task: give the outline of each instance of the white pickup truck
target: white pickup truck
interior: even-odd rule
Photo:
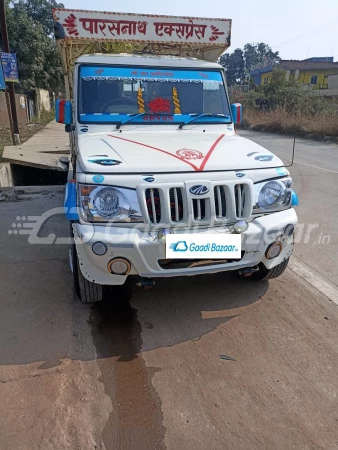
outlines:
[[[278,277],[286,269],[293,247],[293,236],[297,218],[294,208],[298,201],[289,172],[279,158],[264,148],[237,135],[235,125],[241,121],[242,107],[238,104],[230,105],[226,85],[226,74],[222,66],[214,62],[230,44],[231,21],[226,19],[207,19],[136,15],[58,9],[53,11],[56,37],[64,71],[67,100],[56,101],[56,120],[65,124],[71,143],[71,160],[65,198],[65,208],[74,237],[70,257],[77,294],[83,302],[95,302],[107,297],[117,301],[131,297],[131,276],[139,276],[139,286],[151,287],[157,277],[192,276],[232,270],[256,280]]]

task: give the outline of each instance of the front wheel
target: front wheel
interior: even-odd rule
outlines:
[[[80,267],[79,260],[77,255],[75,243],[71,243],[70,252],[70,263],[72,270],[73,274],[73,278],[75,293],[82,303],[94,303],[103,300],[103,286],[89,281],[82,275]]]
[[[73,274],[73,279],[76,296],[80,299],[82,303],[95,303],[103,300],[107,300],[118,307],[125,305],[129,302],[132,296],[132,283],[130,278],[128,277],[126,281],[123,285],[115,286],[111,286],[101,285],[88,281],[82,274],[78,257],[76,250],[76,245],[72,241],[70,249],[70,263]],[[72,231],[72,226],[71,229],[71,236],[73,236]]]
[[[249,278],[253,279],[254,280],[267,280],[277,278],[283,274],[287,267],[289,262],[289,258],[287,258],[287,259],[271,269],[267,269],[263,263],[260,263],[258,267],[260,267],[258,271],[253,273]]]

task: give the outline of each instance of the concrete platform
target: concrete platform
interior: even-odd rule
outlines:
[[[3,160],[12,164],[16,164],[44,169],[49,169],[63,171],[67,171],[67,164],[64,163],[64,158],[67,158],[70,152],[68,140],[68,135],[64,130],[64,126],[53,121],[24,143],[18,146],[5,146],[3,154]]]

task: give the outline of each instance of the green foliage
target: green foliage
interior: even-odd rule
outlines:
[[[270,46],[264,43],[252,44],[247,43],[244,47],[244,54],[246,77],[250,76],[250,72],[254,66],[260,65],[267,66],[273,66],[280,61],[279,52],[273,52]]]
[[[226,68],[227,84],[230,86],[237,84],[242,84],[245,77],[245,62],[242,49],[236,49],[233,53],[229,54],[225,54],[220,57],[220,63]]]
[[[338,104],[328,102],[325,98],[313,95],[313,93],[305,90],[291,77],[287,81],[285,72],[276,68],[272,73],[271,81],[268,85],[261,86],[256,90],[243,95],[240,100],[243,104],[244,108],[254,109],[260,112],[267,112],[275,110],[283,111],[287,114],[292,115],[300,115],[310,117],[338,117]]]
[[[263,66],[275,65],[280,59],[278,52],[273,52],[271,48],[266,43],[250,44],[249,43],[244,46],[244,50],[237,49],[232,53],[222,55],[218,62],[226,68],[228,85],[231,86],[238,84],[248,84],[250,81],[250,71],[254,65],[265,65]]]
[[[13,4],[16,8],[23,11],[36,22],[43,26],[44,31],[47,35],[51,35],[53,32],[53,23],[52,10],[55,8],[64,8],[64,5],[62,3],[58,3],[54,0],[19,0]]]
[[[55,110],[53,109],[49,111],[46,111],[43,107],[40,113],[40,118],[33,118],[32,122],[39,123],[45,125],[49,123],[53,120],[55,119]]]
[[[41,88],[49,90],[54,90],[62,89],[63,84],[62,72],[54,38],[51,36],[52,26],[52,7],[64,5],[58,4],[53,0],[21,0],[8,4],[6,13],[10,47],[11,51],[16,53],[17,57],[20,83],[16,88],[19,91],[37,88]]]

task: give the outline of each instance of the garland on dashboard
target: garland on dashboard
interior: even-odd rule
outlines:
[[[138,111],[140,113],[145,113],[145,109],[144,106],[145,102],[144,102],[142,89],[141,87],[138,89],[137,100],[139,108]]]
[[[178,95],[176,87],[174,87],[173,90],[173,102],[175,106],[174,113],[175,114],[181,114],[180,103],[179,98],[178,100]]]

